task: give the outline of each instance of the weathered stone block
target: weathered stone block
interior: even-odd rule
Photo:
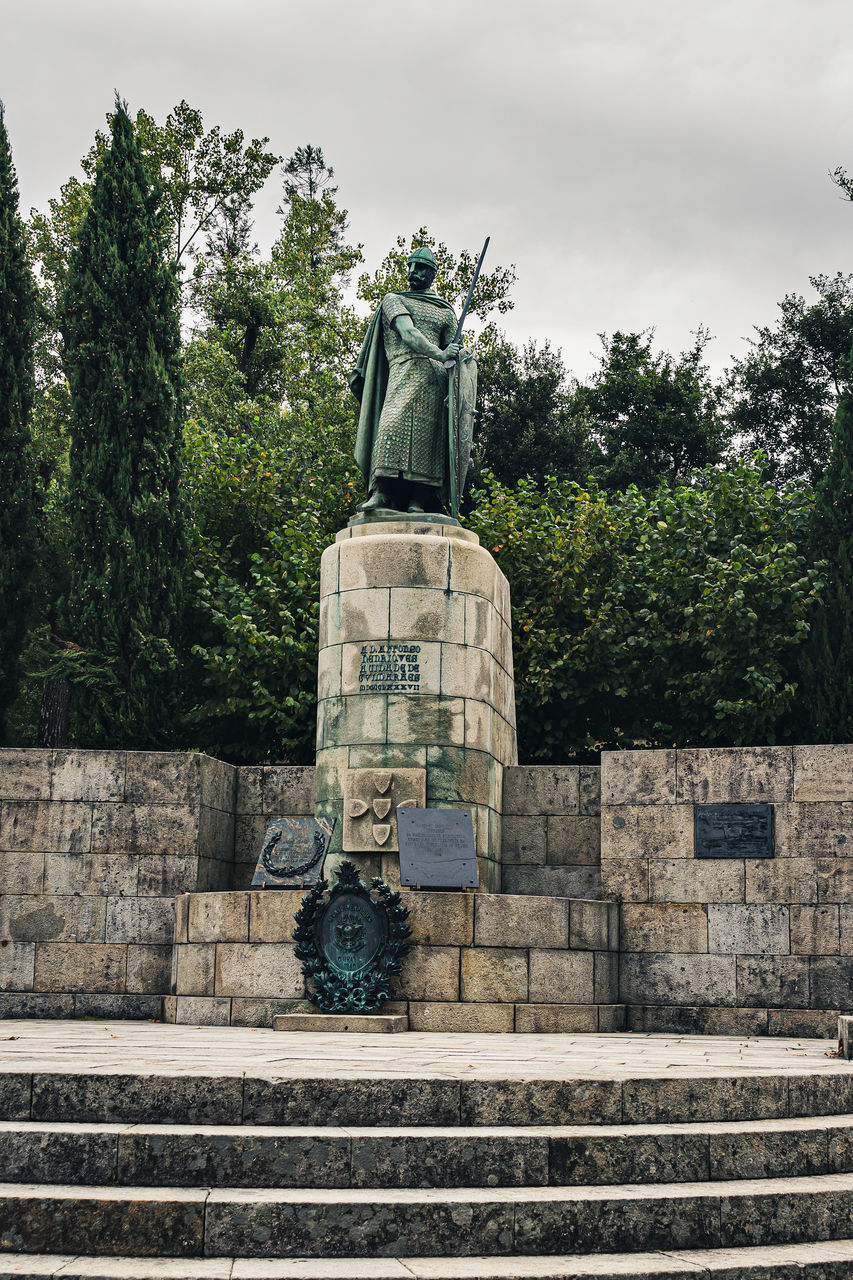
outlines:
[[[768,1009],[767,1014],[767,1034],[791,1039],[798,1038],[831,1039],[837,1010],[784,1009]]]
[[[791,747],[740,747],[736,748],[692,748],[678,750],[678,802],[692,804],[741,802],[750,803],[784,802],[792,799],[793,777],[793,756]]]
[[[569,927],[569,947],[573,949],[592,950],[606,950],[617,943],[617,939],[611,938],[611,918],[615,912],[612,904],[596,901],[573,900],[570,904]]]
[[[451,597],[464,600],[465,616],[465,642],[470,645],[474,645],[494,653],[497,647],[496,639],[501,621],[500,616],[492,602],[481,596],[466,595]]]
[[[231,1006],[230,1021],[232,1026],[272,1028],[274,1017],[279,1014],[293,1012],[310,1012],[316,1008],[308,1000],[304,1001],[271,997],[260,998],[246,997],[233,997],[230,1001]],[[406,1010],[407,1006],[403,1004],[401,1009]],[[387,1004],[382,1008],[388,1010]]]
[[[263,771],[263,812],[275,816],[296,816],[313,814],[315,799],[315,770],[313,766],[294,766],[266,766]]]
[[[506,770],[504,785],[504,813],[518,815],[577,815],[579,808],[579,768],[575,766],[516,766]]]
[[[737,956],[737,1003],[747,1006],[805,1007],[809,1005],[809,961],[803,957],[781,956],[742,956]]]
[[[504,948],[479,947],[461,952],[461,1000],[480,1003],[526,1001],[528,997],[528,974],[527,951]]]
[[[600,818],[596,816],[547,816],[547,847],[546,860],[549,865],[557,866],[572,865],[599,865],[601,856],[600,841]]]
[[[197,852],[198,822],[198,810],[186,804],[147,804],[97,803],[92,806],[91,852],[110,853],[192,855]]]
[[[169,898],[117,898],[111,897],[106,900],[107,905],[105,942],[159,943],[173,943],[175,925],[175,912],[174,901]]]
[[[263,766],[242,766],[237,769],[237,789],[235,807],[236,815],[258,815],[264,813],[262,796]]]
[[[409,636],[425,642],[453,641],[460,644],[465,643],[465,596],[441,589],[395,587],[391,590],[390,603],[390,634],[394,636]]]
[[[530,1002],[548,1004],[591,1004],[595,1003],[594,986],[594,953],[587,951],[555,951],[531,950],[529,965]]]
[[[134,805],[184,805],[197,806],[201,801],[201,755],[196,753],[185,754],[174,752],[143,752],[131,751],[126,755],[125,802]]]
[[[839,910],[846,910],[837,905],[809,906],[795,905],[790,907],[790,922],[791,950],[792,954],[815,955],[835,955],[839,953],[840,947]],[[851,939],[851,949],[853,949],[853,939]]]
[[[807,1003],[816,1008],[840,1009],[845,1012],[849,1011],[853,1002],[850,995],[853,990],[853,957],[844,956],[828,958],[818,957],[811,960],[810,969],[810,997]],[[806,1001],[796,1001],[796,1003],[806,1003]]]
[[[574,898],[601,898],[600,873],[598,866],[547,866],[509,865],[502,867],[502,883],[503,893],[532,896],[558,896]]]
[[[649,862],[650,901],[688,903],[739,902],[744,901],[744,865],[742,860],[714,860],[704,861],[671,859]]]
[[[0,894],[38,894],[42,892],[45,876],[45,855],[41,852],[20,852],[0,853]],[[53,892],[51,888],[45,892]],[[80,855],[71,855],[75,858]]]
[[[491,706],[484,702],[468,698],[464,704],[465,745],[469,748],[490,753],[497,759],[504,760],[504,753],[498,742],[498,725],[500,718]]]
[[[55,853],[48,855],[6,855],[12,857],[38,857],[44,860],[44,892],[52,894],[123,895],[136,895],[139,858],[130,854],[100,854],[82,853],[60,854]],[[0,860],[0,878],[2,875],[2,860]]]
[[[304,982],[301,972],[301,962],[295,957],[292,946],[279,944],[217,943],[215,981],[215,993],[219,996],[242,996],[292,998],[301,997],[304,992]]]
[[[496,664],[491,654],[480,648],[458,644],[446,643],[441,645],[440,674],[440,689],[434,690],[446,696],[465,697],[496,705],[497,701],[494,680]],[[433,692],[432,688],[426,687],[424,692]]]
[[[581,766],[579,774],[579,815],[584,816],[599,816],[601,805],[601,771],[600,766]]]
[[[853,955],[853,905],[839,905],[840,921],[840,932],[839,949],[842,955]]]
[[[0,896],[0,937],[20,941],[33,941],[104,942],[106,899],[91,897],[48,895]]]
[[[389,636],[390,592],[386,589],[350,590],[322,601],[320,613],[320,648],[341,643],[386,640]]]
[[[476,803],[486,805],[499,811],[501,802],[501,768],[489,753],[448,746],[438,747],[429,746],[426,750],[427,760],[427,784],[426,797],[428,806],[434,801],[466,805]]]
[[[402,806],[424,808],[426,804],[426,771],[422,769],[350,769],[345,777],[344,794],[343,850],[373,853],[398,850],[397,807]]]
[[[186,943],[188,939],[189,905],[190,901],[190,896],[185,894],[175,899],[175,943]]]
[[[191,896],[189,910],[188,937],[190,942],[247,942],[249,934],[249,895],[245,893],[215,893]]]
[[[793,749],[793,800],[798,801],[853,801],[853,744],[797,745]]]
[[[694,850],[693,805],[625,805],[606,811],[601,820],[601,857],[612,858],[684,859],[692,858]]]
[[[598,1012],[596,1004],[519,1004],[516,1009],[515,1032],[520,1033],[546,1034],[565,1033],[596,1033],[598,1029]]]
[[[676,753],[672,750],[634,750],[602,753],[601,774],[601,805],[650,804],[674,804],[676,797]]]
[[[342,594],[352,590],[390,588],[424,588],[460,590],[459,584],[448,581],[451,546],[448,540],[439,536],[413,536],[397,534],[393,539],[386,536],[352,539],[339,545],[339,589]],[[453,560],[467,549],[460,543],[453,547]]]
[[[236,816],[235,825],[235,841],[234,860],[235,864],[248,864],[253,869],[260,855],[269,820],[265,814],[245,814]]]
[[[507,618],[508,593],[504,576],[498,568],[490,553],[484,548],[469,542],[459,542],[454,539],[450,551],[450,581],[435,584],[444,587],[449,586],[451,590],[480,596],[493,602],[498,612]]]
[[[621,913],[621,947],[623,951],[636,952],[706,953],[709,949],[708,932],[708,908],[699,904],[634,904],[624,903]]]
[[[622,1121],[622,1080],[538,1079],[464,1080],[461,1085],[461,1124],[466,1125],[526,1125],[617,1124]]]
[[[510,895],[478,895],[475,904],[475,945],[490,947],[517,947],[564,948],[568,945],[569,931],[569,902],[560,898],[533,899]]]
[[[125,988],[126,958],[126,946],[121,944],[91,944],[48,942],[39,942],[36,949],[34,990],[48,992],[123,993]]]
[[[56,801],[118,801],[124,798],[126,751],[90,751],[58,750],[53,753],[51,777],[51,798]]]
[[[818,882],[817,863],[815,859],[798,858],[794,859],[747,860],[745,872],[745,897],[747,902],[764,902],[809,905],[818,903]]]
[[[786,955],[790,953],[789,907],[781,905],[761,904],[710,904],[708,908],[708,950],[713,953],[749,955]]]
[[[231,765],[207,755],[200,755],[201,788],[201,806],[233,815],[236,803],[237,769]]]
[[[202,996],[213,996],[215,987],[215,941],[206,943],[186,944],[175,947],[177,959],[175,993],[179,996],[189,995]]]
[[[24,992],[32,990],[34,982],[35,944],[31,942],[11,942],[3,938],[0,942],[0,992]]]
[[[598,951],[594,953],[594,999],[597,1004],[611,1004],[619,1001],[619,953],[615,951]],[[599,1029],[605,1032],[608,1028],[602,1024],[601,1012],[599,1014]],[[621,1030],[622,1026],[613,1026],[611,1030]]]
[[[422,1001],[458,1001],[460,978],[459,948],[414,945],[403,963],[402,977],[396,982],[396,994],[400,999]]]
[[[162,897],[173,896],[202,889],[201,876],[201,868],[204,860],[192,855],[176,855],[144,854],[138,858],[137,894],[142,897]]]
[[[0,799],[17,800],[48,800],[50,796],[50,788],[52,751],[44,749],[32,749],[2,748],[0,752]]]
[[[471,945],[473,940],[475,895],[449,892],[408,892],[402,900],[409,911],[408,924],[412,931],[412,942],[433,946],[466,947]]]
[[[321,556],[320,579],[320,596],[327,596],[338,591],[339,579],[339,544],[333,544],[325,549]]]
[[[466,704],[463,699],[434,697],[429,695],[407,696],[388,695],[387,742],[459,746],[471,745],[478,749],[488,749],[479,743],[466,743]]]
[[[736,1003],[736,961],[734,956],[673,954],[640,954],[623,952],[620,963],[620,999],[626,1003],[672,1005],[683,1004],[732,1005]]]
[[[456,1004],[448,1002],[424,1003],[412,1002],[409,1006],[409,1031],[476,1034],[513,1032],[514,1027],[514,1005],[510,1003],[466,1003]]]
[[[318,656],[318,680],[317,684],[318,698],[323,699],[340,696],[344,692],[358,692],[357,687],[345,689],[342,682],[342,663],[343,645],[331,645],[320,649]],[[360,649],[360,645],[351,647]]]
[[[198,815],[198,840],[197,849],[199,857],[214,860],[231,861],[233,856],[235,829],[235,819],[233,813],[205,806],[201,806]]]
[[[774,849],[776,857],[832,857],[853,855],[853,803],[829,802],[793,803],[776,805],[774,809]]]
[[[601,880],[601,895],[604,899],[620,902],[647,902],[649,898],[649,863],[645,860],[602,859],[600,870]]]
[[[506,865],[514,864],[544,865],[547,858],[547,818],[543,816],[517,816],[504,814],[502,825],[502,862]]]
[[[353,696],[327,699],[318,704],[318,745],[325,748],[367,743],[384,743],[386,739],[386,695],[375,694]]]
[[[252,942],[275,943],[284,943],[291,942],[295,926],[294,917],[301,904],[304,893],[303,889],[292,890],[278,889],[252,892],[248,895],[250,910],[248,940]]]
[[[90,849],[92,822],[92,807],[86,803],[38,801],[4,801],[0,807],[0,847],[8,851],[20,850],[38,852],[81,852]]]
[[[217,997],[177,996],[176,1023],[186,1025],[217,1026],[228,1026],[230,1022],[231,1001],[227,998]]]
[[[816,861],[818,903],[853,904],[853,860],[836,861],[828,859]]]
[[[130,944],[127,949],[127,962],[125,988],[127,993],[142,993],[158,995],[164,995],[169,992],[171,977],[172,947],[159,945],[140,945]]]

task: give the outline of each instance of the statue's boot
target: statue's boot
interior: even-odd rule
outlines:
[[[380,487],[376,487],[371,493],[368,498],[357,507],[357,511],[364,512],[380,508],[388,508],[392,506],[392,501],[388,493]]]
[[[428,511],[433,512],[439,508],[436,498],[436,491],[432,486],[424,485],[415,485],[412,490],[408,507],[408,512],[412,514],[421,514]]]

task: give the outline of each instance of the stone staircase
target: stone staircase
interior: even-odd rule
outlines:
[[[289,1277],[293,1280],[493,1280],[598,1277],[740,1280],[839,1280],[853,1276],[853,1072],[618,1079],[272,1078],[222,1074],[135,1074],[118,1064],[105,1073],[49,1070],[0,1074],[0,1277],[150,1278]]]

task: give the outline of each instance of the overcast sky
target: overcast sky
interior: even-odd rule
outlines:
[[[826,174],[839,163],[853,170],[853,4],[848,0],[433,0],[147,0],[0,0],[0,86],[25,209],[43,206],[78,165],[119,90],[133,111],[142,106],[159,120],[183,97],[204,113],[205,125],[270,137],[270,148],[286,156],[306,141],[320,145],[336,171],[340,201],[349,209],[351,238],[363,244],[369,267],[377,265],[399,232],[408,235],[423,222],[452,248],[476,249],[491,234],[490,263],[517,264],[516,307],[503,326],[514,341],[551,339],[578,376],[594,368],[598,332],[655,327],[659,346],[681,351],[701,323],[716,336],[708,355],[718,371],[759,323],[770,323],[785,292],[809,292],[808,275],[853,270],[853,205],[842,201]],[[276,173],[258,200],[255,234],[265,248],[275,234],[281,178]]]

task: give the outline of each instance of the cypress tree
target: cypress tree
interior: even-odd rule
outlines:
[[[803,656],[802,677],[805,716],[812,742],[853,742],[853,394],[849,382],[839,400],[834,422],[829,464],[816,488],[811,533],[812,560],[826,560],[826,582],[822,603],[813,617],[809,640]],[[848,380],[853,362],[852,352],[845,369]]]
[[[26,628],[28,585],[33,562],[34,514],[34,491],[28,420],[33,396],[34,287],[27,260],[23,227],[18,212],[18,188],[3,112],[0,102],[0,742],[4,738],[6,714],[16,692],[20,671],[20,653]]]
[[[70,589],[62,610],[66,635],[82,652],[72,699],[73,732],[80,745],[149,748],[167,741],[170,693],[174,683],[185,558],[185,537],[180,488],[182,415],[177,277],[168,261],[165,229],[143,155],[124,103],[116,102],[110,147],[98,165],[91,202],[72,256],[64,300],[67,331],[67,363],[72,405],[70,465]]]

